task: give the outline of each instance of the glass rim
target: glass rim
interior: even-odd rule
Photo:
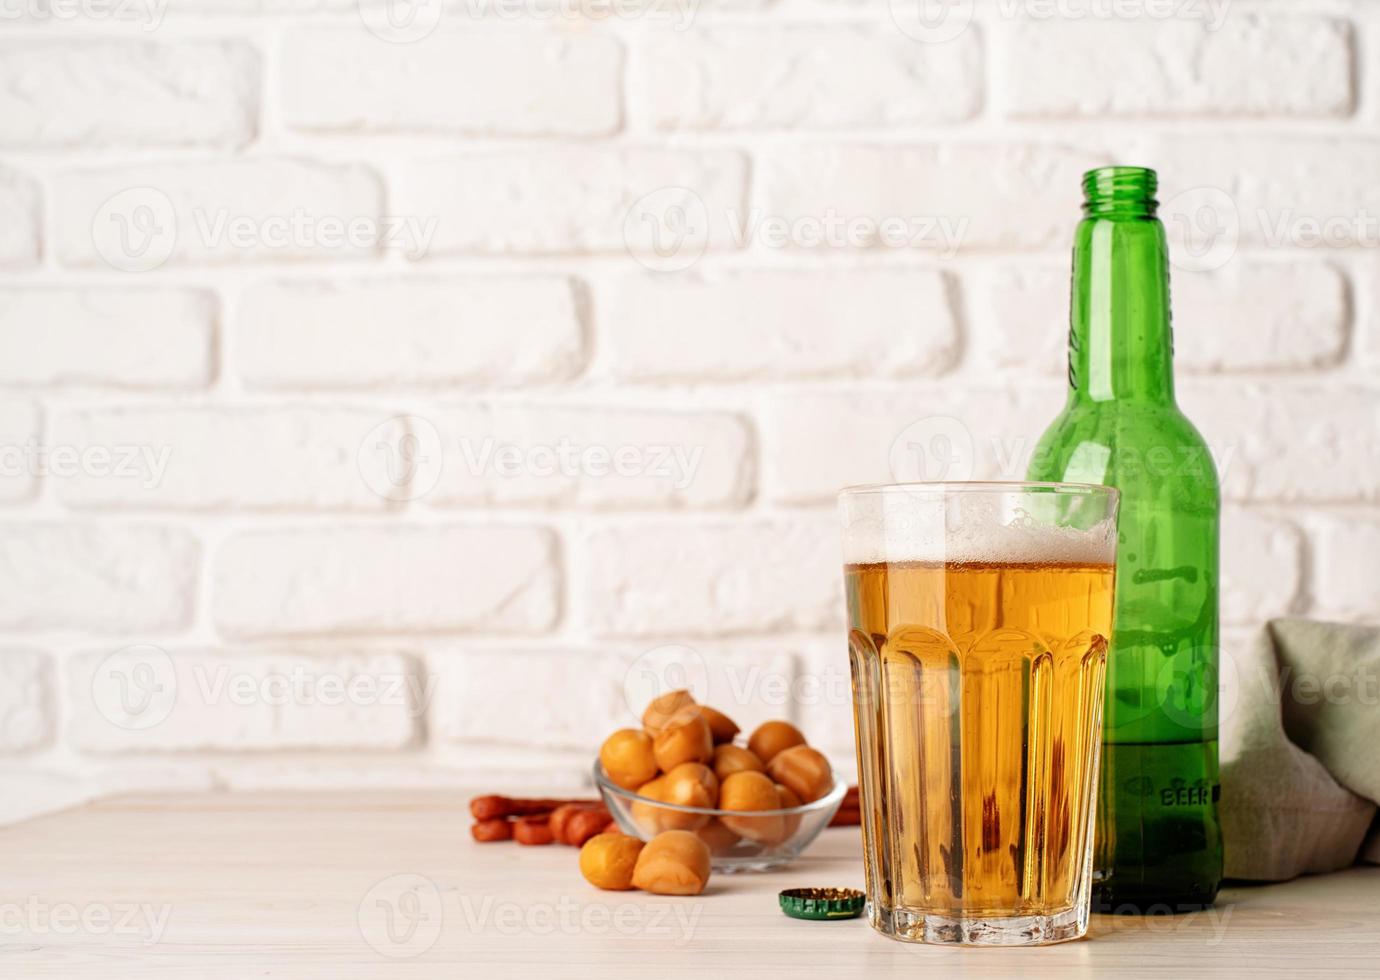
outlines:
[[[913,482],[859,484],[844,487],[837,491],[837,496],[840,500],[850,497],[871,494],[928,492],[933,493],[1001,493],[1042,492],[1088,496],[1107,495],[1115,498],[1119,497],[1119,490],[1111,486],[1087,483],[1048,481],[917,481]]]

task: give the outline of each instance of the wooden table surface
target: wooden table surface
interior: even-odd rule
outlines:
[[[1147,919],[1095,916],[1089,939],[1036,949],[964,949],[903,945],[874,934],[863,920],[816,923],[787,919],[777,910],[776,891],[796,884],[861,886],[860,844],[856,828],[829,829],[793,867],[778,873],[716,876],[703,896],[680,899],[596,891],[579,877],[573,848],[473,843],[463,793],[418,792],[381,794],[263,794],[125,798],[102,802],[0,830],[0,978],[322,978],[709,977],[894,976],[1064,978],[1074,976],[1187,978],[1211,975],[1271,977],[1380,976],[1380,868],[1365,868],[1277,885],[1228,888],[1211,912]]]

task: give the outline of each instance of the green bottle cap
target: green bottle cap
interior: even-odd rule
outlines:
[[[847,919],[859,916],[864,909],[865,897],[862,892],[855,889],[832,888],[799,888],[783,890],[778,896],[781,910],[788,916],[800,919],[815,920]]]

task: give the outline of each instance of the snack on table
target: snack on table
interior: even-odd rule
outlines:
[[[763,763],[769,765],[774,756],[780,752],[793,746],[805,744],[806,740],[801,732],[787,721],[768,721],[759,726],[748,739],[748,747]]]
[[[781,801],[781,808],[790,809],[802,806],[804,801],[790,788],[779,783],[775,786]],[[802,819],[800,814],[783,816],[783,837],[788,838],[794,834],[798,828]]]
[[[596,808],[584,809],[572,814],[565,823],[562,843],[572,846],[580,847],[591,838],[603,832],[609,825],[611,818],[607,809],[602,806]]]
[[[702,808],[714,808],[720,792],[719,780],[707,766],[692,761],[675,766],[661,778],[660,801],[675,805]],[[707,823],[710,819],[707,815],[689,814],[663,810],[660,816],[667,829],[679,829],[694,830]]]
[[[779,810],[782,806],[781,798],[771,778],[761,772],[745,771],[730,775],[723,783],[718,806],[724,810],[747,811]],[[742,837],[765,844],[775,843],[783,839],[783,821],[779,815],[755,816],[730,816],[726,814],[719,818],[727,828]]]
[[[824,755],[807,745],[804,735],[791,723],[775,719],[759,725],[748,738],[748,746],[733,743],[740,727],[724,713],[696,702],[688,690],[675,690],[654,698],[643,713],[644,732],[624,728],[611,734],[600,749],[600,765],[607,782],[629,793],[621,801],[621,817],[647,839],[670,829],[698,832],[716,854],[728,856],[744,840],[770,848],[790,838],[802,826],[803,814],[769,816],[762,811],[797,808],[827,796],[835,784],[832,769]],[[755,816],[682,812],[675,807],[759,813]]]
[[[743,771],[752,771],[765,772],[765,766],[757,756],[748,749],[732,744],[715,745],[711,766],[721,782],[733,773]]]
[[[648,733],[634,729],[620,729],[609,736],[600,748],[599,757],[605,772],[611,781],[625,789],[634,789],[655,777],[658,771],[658,765],[653,749],[653,738]]]
[[[695,832],[709,847],[712,855],[728,854],[741,839],[739,835],[730,829],[718,818],[714,818]]]
[[[517,818],[514,822],[512,837],[518,843],[524,845],[538,846],[551,844],[554,839],[550,825],[549,815],[530,815]]]
[[[632,888],[634,868],[644,845],[640,839],[614,831],[593,836],[581,847],[579,858],[580,870],[585,879],[596,887],[606,890],[627,890]]]
[[[678,830],[668,830],[656,836],[643,847],[637,859],[632,878],[632,884],[643,890],[662,895],[696,895],[702,892],[710,877],[711,869],[709,846],[692,832]]]
[[[471,830],[474,840],[482,842],[493,842],[510,840],[513,835],[513,824],[509,819],[501,817],[475,822],[472,826]]]
[[[713,752],[712,734],[706,721],[696,705],[689,705],[681,709],[667,719],[666,724],[655,736],[653,742],[653,752],[657,766],[664,772],[668,772],[676,766],[685,762],[708,763],[712,760]]]
[[[491,794],[473,798],[470,802],[471,814],[476,821],[483,821],[508,817],[549,813],[565,803],[579,802],[597,805],[601,802],[597,800],[582,800],[535,798],[517,798]]]
[[[834,783],[832,769],[825,755],[810,747],[802,744],[787,748],[776,754],[768,764],[767,771],[773,780],[790,788],[806,803],[812,802],[828,793]]]
[[[649,835],[654,835],[667,827],[662,827],[662,816],[672,812],[645,802],[634,801],[630,807],[632,819],[643,832]],[[635,794],[646,799],[661,802],[665,781],[665,776],[660,776],[638,788]]]
[[[567,800],[540,798],[513,798],[496,795],[487,795],[471,799],[470,808],[475,821],[471,829],[472,836],[477,842],[486,843],[516,839],[520,844],[537,845],[555,842],[578,845],[604,829],[613,819],[601,800]],[[574,822],[576,838],[566,839],[573,820],[578,813],[581,819]]]
[[[710,729],[714,745],[731,743],[740,730],[737,724],[727,716],[713,708],[706,706],[699,706],[700,711],[705,719]]]
[[[644,730],[654,736],[663,728],[671,717],[683,707],[696,705],[693,697],[688,690],[674,690],[654,698],[645,709],[642,719]]]

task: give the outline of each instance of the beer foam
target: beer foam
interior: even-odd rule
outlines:
[[[845,507],[844,561],[848,564],[900,563],[904,562],[943,563],[1046,564],[1090,565],[1111,564],[1115,561],[1116,522],[1108,517],[1088,528],[1065,527],[1037,521],[1018,509],[1002,520],[965,520],[956,527],[946,527],[942,510],[930,514],[928,521],[912,510],[899,514],[892,507],[875,516],[855,517],[849,522]]]

